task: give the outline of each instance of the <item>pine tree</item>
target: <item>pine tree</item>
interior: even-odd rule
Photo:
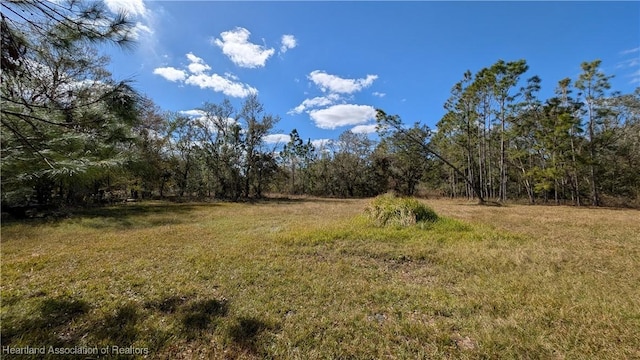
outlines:
[[[602,117],[600,111],[602,108],[606,90],[610,89],[609,79],[613,76],[607,76],[599,69],[601,62],[600,60],[595,60],[591,62],[584,62],[580,65],[583,71],[575,82],[575,87],[582,91],[582,95],[586,106],[586,116],[588,141],[589,163],[589,179],[591,194],[591,204],[595,206],[599,206],[601,202],[599,192],[598,176],[596,172],[599,148],[598,139]]]

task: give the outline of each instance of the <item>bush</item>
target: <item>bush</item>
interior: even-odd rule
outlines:
[[[392,194],[386,194],[374,198],[365,210],[366,215],[378,226],[410,226],[420,222],[435,221],[438,217],[436,213],[429,207],[414,198],[399,198]]]

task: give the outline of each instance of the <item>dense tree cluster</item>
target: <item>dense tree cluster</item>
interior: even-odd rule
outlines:
[[[482,197],[502,200],[526,197],[532,203],[540,200],[577,204],[602,205],[604,197],[638,199],[640,192],[640,89],[631,94],[608,93],[610,76],[606,76],[600,69],[600,61],[582,62],[582,72],[574,82],[568,78],[559,80],[554,97],[543,101],[537,97],[541,80],[536,76],[529,78],[524,86],[517,89],[517,79],[527,70],[524,60],[506,63],[501,61],[473,75],[468,71],[462,80],[453,87],[450,98],[445,106],[447,112],[437,125],[438,131],[431,141],[432,146],[463,172],[462,177],[449,167],[440,167],[440,188],[452,196],[474,196],[473,186]]]
[[[206,103],[197,118],[175,113],[163,113],[149,105],[140,117],[141,125],[138,130],[137,159],[130,164],[130,180],[135,186],[136,196],[173,195],[180,197],[218,198],[236,200],[243,198],[261,197],[270,184],[277,171],[276,156],[273,150],[265,146],[264,138],[278,121],[278,117],[266,113],[256,96],[250,96],[244,102],[241,109],[237,111],[227,99],[220,104]]]
[[[474,74],[466,71],[461,81],[454,85],[445,106],[446,112],[433,131],[424,125],[405,126],[399,116],[378,111],[379,140],[347,131],[335,140],[316,147],[294,129],[287,144],[272,145],[264,141],[280,118],[266,112],[256,95],[250,96],[236,109],[229,100],[204,104],[196,116],[162,111],[153,101],[135,92],[126,82],[115,81],[105,69],[109,59],[100,56],[95,45],[106,42],[127,45],[132,26],[124,16],[110,16],[100,5],[81,2],[11,1],[2,3],[1,165],[3,209],[14,209],[71,204],[106,203],[131,198],[209,198],[235,200],[261,197],[268,192],[340,197],[368,197],[392,190],[410,196],[423,189],[449,196],[504,201],[511,199],[593,205],[611,204],[612,199],[640,199],[640,89],[631,95],[610,92],[609,77],[600,70],[600,61],[582,63],[582,73],[575,79],[560,79],[553,98],[538,99],[541,79],[534,75],[524,82],[520,78],[529,70],[525,61],[500,61]]]

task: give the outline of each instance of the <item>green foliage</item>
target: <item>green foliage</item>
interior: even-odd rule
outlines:
[[[97,182],[111,169],[121,168],[130,158],[129,147],[134,139],[130,129],[136,124],[138,94],[125,82],[115,82],[106,68],[109,58],[100,56],[94,46],[98,43],[111,42],[123,45],[128,43],[133,24],[129,23],[124,16],[110,14],[101,3],[29,1],[14,1],[2,3],[2,69],[1,94],[2,170],[3,204],[10,206],[23,205],[31,203],[46,204],[57,199],[72,202],[86,197],[84,191],[89,183],[94,186],[94,195],[100,186]]]
[[[485,198],[499,199],[528,197],[530,203],[553,200],[557,204],[570,202],[580,207],[589,196],[593,205],[599,204],[599,193],[634,199],[640,184],[636,176],[638,169],[629,150],[635,146],[633,124],[639,113],[638,95],[608,93],[610,77],[599,71],[600,61],[582,63],[583,72],[575,82],[570,78],[560,79],[554,98],[538,99],[542,81],[538,76],[531,76],[522,86],[519,78],[527,69],[526,63],[520,60],[513,62],[500,61],[472,75],[470,71],[465,72],[463,79],[452,88],[450,97],[445,106],[447,112],[437,124],[438,130],[428,146],[452,164],[448,169],[443,165],[435,176],[430,176],[430,187],[451,196],[476,196],[475,186]],[[577,95],[572,95],[572,91],[578,89]],[[631,166],[635,171],[626,172]]]
[[[431,222],[438,219],[437,214],[430,208],[415,198],[397,197],[390,193],[388,193],[374,198],[365,210],[366,215],[378,226],[410,226],[422,222]]]
[[[309,193],[311,186],[311,181],[310,165],[316,158],[316,154],[315,149],[309,138],[305,144],[299,134],[297,129],[293,129],[290,134],[290,141],[285,145],[280,153],[280,157],[284,162],[283,166],[290,165],[290,185],[289,192],[293,194],[300,193]],[[298,181],[296,181],[296,175],[298,175]]]
[[[381,168],[376,170],[382,170],[388,178],[390,182],[389,187],[401,194],[407,196],[412,196],[416,193],[418,185],[423,178],[429,166],[429,156],[422,147],[423,144],[427,143],[431,133],[426,129],[416,126],[405,131],[396,131],[383,138],[376,149],[374,160],[378,160],[378,164]]]

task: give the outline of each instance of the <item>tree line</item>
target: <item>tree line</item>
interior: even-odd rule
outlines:
[[[510,62],[499,61],[475,74],[466,71],[462,80],[452,87],[451,96],[445,105],[446,113],[437,125],[438,131],[431,140],[432,146],[445,156],[463,172],[462,176],[445,167],[440,170],[440,188],[453,196],[480,196],[501,200],[527,198],[530,203],[538,201],[599,206],[608,198],[611,205],[613,198],[637,200],[640,193],[640,87],[632,94],[623,94],[610,90],[610,77],[602,72],[600,61],[582,62],[582,71],[576,79],[565,78],[558,82],[553,97],[543,100],[538,97],[541,79],[536,76],[528,78],[524,86],[518,87],[519,79],[529,69],[524,60]]]
[[[582,63],[582,73],[575,79],[561,79],[553,97],[543,100],[538,97],[541,80],[537,75],[527,79],[523,87],[521,77],[529,70],[525,60],[498,62],[473,74],[469,70],[451,90],[451,96],[444,105],[446,112],[434,130],[422,124],[404,125],[400,117],[377,110],[378,139],[346,131],[337,139],[317,146],[293,129],[288,142],[274,145],[265,141],[280,119],[267,111],[256,95],[249,96],[237,108],[228,100],[203,105],[196,116],[162,110],[128,83],[114,80],[106,69],[109,59],[98,54],[98,44],[111,43],[123,46],[130,44],[133,27],[124,14],[112,17],[100,3],[31,1],[2,3],[1,165],[3,210],[114,202],[129,198],[225,199],[234,201],[259,198],[270,192],[339,197],[369,197],[392,190],[405,195],[414,195],[420,191],[450,196],[502,201],[525,198],[529,201],[596,205],[611,204],[614,199],[638,200],[640,193],[640,89],[629,95],[610,91],[610,77],[602,72],[599,60]]]

